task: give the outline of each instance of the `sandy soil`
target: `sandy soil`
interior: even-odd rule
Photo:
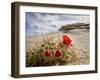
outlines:
[[[61,32],[49,33],[51,34],[45,34],[41,36],[27,37],[26,38],[26,52],[29,52],[38,47],[42,44],[47,41],[52,40],[55,42],[56,42],[62,39],[62,35],[66,34],[67,35],[72,39],[72,43],[74,48],[75,48],[75,52],[76,52],[79,59],[80,60],[76,60],[76,62],[70,64],[74,64],[72,65],[77,64],[77,65],[80,64],[89,64],[89,30],[85,29],[75,29],[73,30],[63,32],[59,31]]]

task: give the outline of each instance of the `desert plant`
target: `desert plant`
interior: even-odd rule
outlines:
[[[74,61],[74,59],[76,56],[76,54],[74,50],[72,49],[67,49],[72,46],[72,41],[67,35],[63,35],[62,40],[63,41],[59,41],[55,43],[53,41],[49,41],[43,44],[39,47],[33,50],[30,57],[28,59],[26,63],[27,63],[27,66],[45,66],[60,65],[65,65]]]

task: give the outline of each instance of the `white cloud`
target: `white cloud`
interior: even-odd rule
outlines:
[[[56,31],[62,26],[67,24],[79,22],[85,23],[89,23],[89,15],[85,15],[79,14],[81,15],[67,14],[59,14],[45,13],[40,13],[26,12],[26,34],[29,35],[37,35],[43,33],[55,32]]]

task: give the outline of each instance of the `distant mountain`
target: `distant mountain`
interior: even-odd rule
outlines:
[[[59,31],[63,30],[67,30],[78,29],[89,29],[89,24],[83,23],[72,23],[74,24],[69,24],[62,26],[59,30]]]

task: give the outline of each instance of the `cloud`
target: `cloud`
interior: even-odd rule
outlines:
[[[79,14],[81,15],[71,14],[62,14],[48,13],[44,13],[30,12],[26,12],[25,16],[26,14],[26,33],[28,36],[32,36],[37,35],[44,33],[48,33],[57,31],[61,26],[72,23],[81,22],[85,23],[89,23],[89,15],[85,15]]]

